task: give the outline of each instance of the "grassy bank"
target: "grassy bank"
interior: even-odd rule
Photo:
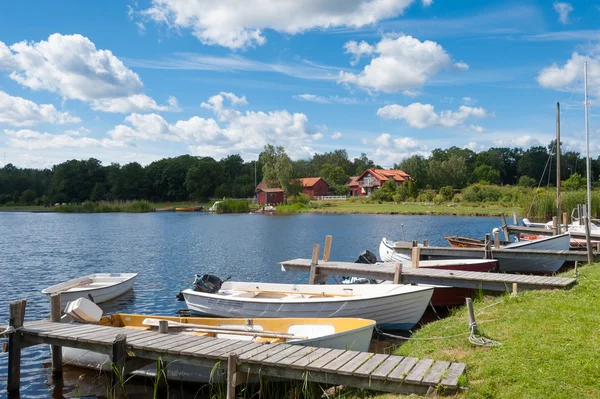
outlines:
[[[600,398],[600,364],[599,360],[600,344],[596,332],[600,323],[600,293],[597,288],[600,281],[600,263],[580,269],[581,275],[576,286],[569,290],[524,291],[515,298],[508,295],[480,299],[475,301],[475,311],[480,330],[486,337],[502,342],[501,346],[492,348],[473,346],[464,336],[442,340],[418,341],[409,341],[398,348],[395,354],[418,357],[461,361],[467,364],[468,390],[457,396],[464,398]],[[427,325],[414,334],[414,338],[444,337],[467,332],[468,320],[467,310],[463,307],[449,317]],[[377,398],[395,398],[395,395],[381,395]],[[572,277],[572,271],[564,275]]]
[[[510,214],[514,211],[519,211],[519,207],[509,206],[505,206],[501,204],[469,204],[465,203],[453,204],[413,203],[398,204],[392,203],[364,203],[345,201],[331,201],[329,202],[317,202],[318,207],[314,208],[307,207],[299,211],[319,213],[342,214],[394,214],[417,215],[451,215],[474,216],[498,216],[503,213]]]

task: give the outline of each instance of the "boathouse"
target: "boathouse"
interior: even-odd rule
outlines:
[[[374,191],[382,186],[386,182],[391,179],[394,179],[396,185],[400,185],[407,180],[412,179],[410,175],[401,170],[368,169],[357,177],[351,179],[346,185],[349,189],[351,196],[370,196]]]
[[[259,205],[275,205],[284,203],[285,197],[284,190],[280,188],[268,188],[265,182],[261,181],[257,186],[255,190],[257,196],[257,200]]]
[[[303,187],[303,194],[312,197],[324,196],[328,195],[329,191],[329,186],[327,182],[323,178],[319,177],[311,177],[309,178],[304,178],[298,179]]]

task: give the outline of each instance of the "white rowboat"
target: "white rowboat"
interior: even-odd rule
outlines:
[[[306,318],[354,317],[373,319],[381,328],[392,329],[409,329],[415,326],[424,313],[433,293],[433,286],[391,285],[301,285],[259,283],[251,282],[225,282],[218,293],[206,293],[187,289],[182,292],[189,309],[198,313],[220,317],[263,317],[274,318],[283,317]]]
[[[61,307],[64,307],[69,301],[73,301],[81,297],[90,299],[97,304],[111,300],[124,294],[133,288],[134,280],[137,275],[136,273],[102,273],[100,274],[92,274],[85,277],[76,278],[47,288],[41,291],[43,294],[50,295],[56,293],[61,293]]]

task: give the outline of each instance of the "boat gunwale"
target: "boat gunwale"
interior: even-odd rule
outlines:
[[[61,283],[53,285],[42,290],[41,289],[41,294],[50,295],[58,292],[67,294],[68,293],[76,293],[82,291],[96,291],[101,289],[105,289],[111,287],[116,287],[126,283],[133,279],[137,277],[138,273],[96,273],[85,276],[73,279],[71,279]],[[78,280],[84,281],[86,278],[91,280],[94,278],[101,277],[105,277],[105,276],[110,278],[110,274],[119,274],[126,277],[126,278],[116,283],[93,287],[94,286],[87,286],[87,288],[81,290],[71,291],[68,289],[61,291],[59,286],[71,282],[75,282]],[[118,277],[114,277],[115,279]]]

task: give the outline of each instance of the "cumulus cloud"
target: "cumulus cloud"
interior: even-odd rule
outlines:
[[[363,144],[367,146],[373,146],[374,150],[372,151],[373,157],[380,164],[391,167],[393,164],[413,155],[418,155],[429,156],[429,151],[427,145],[411,137],[393,137],[388,133],[382,133],[373,140],[363,139]]]
[[[61,124],[80,123],[80,118],[73,116],[67,112],[61,112],[56,109],[54,105],[50,104],[39,104],[21,97],[12,96],[5,92],[0,90],[0,124],[6,124],[16,126],[30,126],[41,123]]]
[[[384,19],[397,17],[415,0],[349,0],[332,2],[317,0],[291,1],[269,0],[247,0],[242,2],[235,0],[214,1],[210,0],[152,0],[152,5],[141,12],[143,16],[174,29],[189,29],[203,44],[224,46],[233,49],[241,49],[254,46],[263,45],[266,41],[263,30],[268,29],[289,34],[296,34],[313,29],[325,29],[344,26],[357,27],[372,24]]]
[[[26,129],[16,130],[5,129],[4,132],[9,138],[8,145],[15,148],[30,150],[69,148],[85,148],[92,147],[111,148],[124,146],[124,143],[117,141],[105,138],[101,140],[89,137],[75,137],[71,134],[53,134]]]
[[[314,102],[322,104],[331,104],[335,103],[346,104],[356,104],[359,102],[354,98],[334,96],[328,96],[326,97],[313,94],[300,94],[298,95],[294,95],[293,98],[300,101]]]
[[[449,55],[438,43],[427,40],[422,42],[412,36],[402,35],[398,37],[387,36],[375,45],[371,45],[363,41],[359,44],[352,41],[345,44],[346,52],[352,54],[352,62],[356,63],[364,55],[374,55],[369,64],[358,74],[342,71],[339,74],[338,82],[347,85],[354,85],[368,91],[381,91],[389,93],[405,90],[409,90],[421,87],[431,78],[443,69],[468,69],[468,65],[462,62],[454,63]]]
[[[422,4],[424,7],[428,7],[432,5],[430,4],[433,4],[433,0],[422,0]]]
[[[335,132],[331,135],[331,139],[336,140],[342,138],[343,136],[341,132]]]
[[[573,52],[571,58],[567,60],[563,66],[554,64],[541,70],[537,77],[538,83],[543,87],[561,90],[569,90],[573,88],[575,84],[581,85],[583,81],[583,66],[584,62],[588,62],[588,91],[590,96],[600,97],[600,45],[598,45],[587,54],[580,54],[577,52]]]
[[[301,113],[291,113],[286,110],[279,110],[267,112],[257,111],[241,111],[236,108],[247,104],[247,100],[232,93],[223,92],[210,98],[200,106],[213,112],[216,118],[203,118],[195,116],[187,120],[180,120],[171,124],[158,114],[132,114],[125,119],[126,124],[116,126],[108,133],[114,140],[128,142],[139,140],[155,141],[160,140],[168,140],[189,143],[189,148],[194,154],[214,156],[225,153],[259,153],[266,144],[271,143],[284,146],[293,157],[304,156],[308,145],[323,138],[323,134],[317,131],[309,124],[307,116]]]
[[[555,11],[559,14],[559,20],[562,24],[566,24],[568,23],[569,15],[573,10],[573,6],[569,3],[557,1],[553,3],[553,7]]]
[[[64,35],[56,33],[49,36],[48,40],[37,42],[24,41],[8,46],[0,41],[0,69],[10,70],[10,78],[22,85],[36,91],[43,90],[59,94],[65,99],[79,100],[90,103],[94,109],[110,112],[133,112],[141,109],[148,111],[167,110],[167,106],[158,106],[155,101],[143,94],[143,84],[139,76],[128,68],[109,50],[98,50],[92,41],[81,35]]]
[[[388,105],[377,110],[377,115],[385,119],[399,119],[404,120],[412,127],[421,129],[434,126],[453,127],[462,125],[470,118],[484,118],[489,116],[488,110],[480,107],[475,108],[463,105],[456,111],[445,110],[440,112],[439,114],[435,112],[433,104],[423,104],[417,102],[407,106],[403,106],[396,104]]]

